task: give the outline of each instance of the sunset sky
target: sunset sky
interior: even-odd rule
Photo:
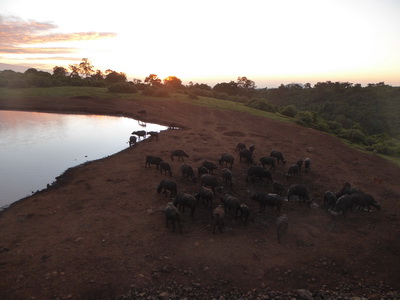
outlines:
[[[95,68],[103,71],[110,69],[127,74],[129,80],[135,78],[143,80],[150,74],[156,74],[162,79],[168,76],[178,76],[186,85],[190,81],[212,85],[219,82],[236,81],[240,75],[255,81],[257,87],[275,87],[282,83],[314,83],[328,80],[366,84],[382,82],[395,86],[400,86],[400,0],[394,0],[251,0],[245,1],[205,0],[201,1],[179,0],[154,0],[150,1],[122,0],[106,1],[78,0],[0,0],[0,63],[25,66],[52,71],[53,66],[67,67],[71,64],[77,64],[84,58],[88,58]]]

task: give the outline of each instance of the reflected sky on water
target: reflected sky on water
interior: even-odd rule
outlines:
[[[128,147],[128,140],[133,130],[159,131],[167,129],[167,127],[149,123],[144,124],[136,120],[122,117],[115,117],[92,115],[58,114],[12,111],[0,111],[0,207],[7,205],[44,188],[55,181],[56,177],[60,175],[68,168],[90,161],[102,158],[116,153]]]

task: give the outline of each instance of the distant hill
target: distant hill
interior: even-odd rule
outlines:
[[[32,66],[26,66],[16,65],[10,64],[0,63],[0,71],[8,70],[12,70],[12,71],[24,73],[27,69],[33,68]],[[38,68],[34,68],[36,69],[39,71],[52,72],[52,70],[42,69]]]
[[[8,64],[0,63],[0,71],[7,70],[12,70],[16,72],[22,72],[22,73],[26,71],[26,70],[30,68],[31,67],[23,66]]]

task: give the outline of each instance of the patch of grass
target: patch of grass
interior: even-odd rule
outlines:
[[[39,87],[31,88],[21,88],[17,89],[5,88],[0,88],[0,99],[13,98],[25,98],[50,97],[61,98],[84,97],[88,97],[105,99],[118,98],[137,99],[139,95],[135,94],[115,93],[110,93],[107,88],[99,87],[74,87],[69,86],[65,87],[60,87],[38,88]]]
[[[186,95],[176,95],[176,99],[178,99],[181,101],[189,103],[196,105],[214,108],[219,109],[236,111],[248,113],[250,114],[286,122],[293,122],[293,120],[282,115],[264,111],[252,108],[244,104],[239,102],[235,102],[227,100],[223,100],[214,98],[203,97],[199,96],[198,99],[188,99]]]
[[[107,90],[107,88],[64,86],[66,87],[58,87],[40,88],[36,87],[32,88],[20,88],[16,89],[8,88],[0,88],[0,99],[13,98],[28,98],[47,97],[63,98],[84,97],[88,97],[104,99],[113,99],[117,98],[130,99],[139,99],[139,98],[152,101],[158,101],[166,99],[176,100],[196,105],[226,110],[238,111],[287,122],[293,122],[290,119],[282,115],[276,114],[255,109],[247,106],[242,103],[206,97],[198,97],[198,99],[188,99],[187,95],[181,94],[171,94],[167,97],[144,96],[139,93],[132,94],[120,93],[112,93]]]

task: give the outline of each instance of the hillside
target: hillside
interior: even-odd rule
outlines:
[[[18,202],[0,214],[0,295],[5,299],[110,299],[126,294],[121,299],[238,299],[241,294],[245,299],[298,298],[311,299],[308,292],[316,299],[333,299],[356,296],[372,299],[393,299],[400,297],[400,221],[400,188],[398,182],[399,167],[378,156],[350,149],[338,139],[319,131],[241,112],[197,106],[175,100],[36,98],[32,99],[0,99],[0,109],[13,109],[71,113],[122,114],[148,122],[169,125],[173,122],[183,129],[163,132],[157,141],[145,141],[109,157],[70,169],[60,176],[55,185]],[[165,227],[165,217],[162,211],[169,199],[155,190],[163,176],[155,167],[145,168],[145,155],[160,156],[171,164],[179,193],[196,193],[200,184],[183,179],[178,168],[183,162],[170,159],[170,150],[181,149],[191,156],[184,161],[196,169],[205,159],[216,163],[222,153],[229,152],[236,158],[233,166],[234,188],[224,187],[224,191],[236,196],[250,207],[250,222],[246,224],[240,220],[235,221],[231,212],[227,212],[224,232],[213,234],[211,212],[199,205],[192,219],[186,210],[182,215],[182,235]],[[249,197],[253,191],[273,192],[271,183],[245,181],[248,163],[240,162],[235,149],[237,142],[255,145],[255,157],[268,156],[272,149],[283,151],[287,164],[278,166],[271,176],[288,187],[292,183],[308,184],[313,199],[319,206],[313,209],[297,202],[285,202],[281,211],[289,217],[289,229],[279,244],[276,237],[276,213],[271,207],[260,213],[258,204]],[[382,210],[369,212],[357,210],[335,218],[321,207],[324,191],[339,191],[345,181],[370,194],[382,204]],[[306,157],[312,158],[311,172],[286,181],[285,175],[291,163]],[[222,185],[221,166],[215,173]],[[138,110],[147,110],[147,116],[139,117]],[[220,200],[214,197],[214,208]]]

